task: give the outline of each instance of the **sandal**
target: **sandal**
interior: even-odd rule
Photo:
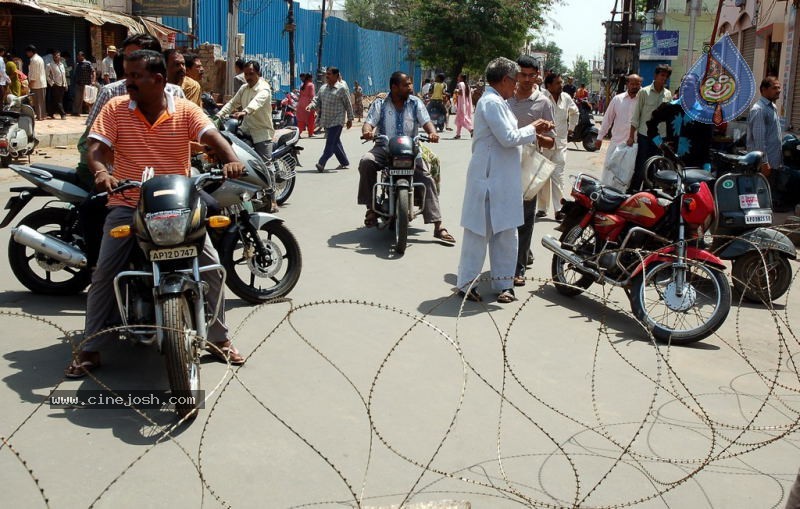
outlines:
[[[211,343],[206,349],[211,355],[221,362],[226,363],[230,362],[231,365],[236,366],[244,364],[245,359],[232,344],[230,340],[219,343]]]
[[[434,231],[434,237],[439,240],[451,245],[454,245],[456,242],[455,238],[450,234],[446,228],[441,228]]]
[[[365,216],[364,223],[365,227],[373,227],[377,225],[378,216],[377,215],[373,210],[368,210]]]
[[[336,167],[336,171],[337,170],[349,169],[349,165],[344,164],[340,164],[340,165]]]
[[[498,295],[497,300],[498,303],[510,303],[516,300],[513,288],[504,290]]]
[[[470,301],[475,302],[482,302],[482,297],[474,287],[468,292],[461,290],[458,291],[458,296],[463,299],[465,298]]]
[[[77,379],[85,377],[92,371],[100,367],[100,363],[99,359],[96,361],[86,360],[79,362],[77,358],[74,358],[65,370],[64,374],[66,378]]]

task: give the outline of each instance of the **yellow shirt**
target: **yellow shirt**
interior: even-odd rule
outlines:
[[[445,83],[436,82],[433,86],[433,90],[430,97],[431,100],[438,100],[442,101],[444,99]]]
[[[271,98],[271,90],[269,84],[260,78],[257,83],[252,87],[247,84],[241,86],[232,99],[218,113],[219,117],[224,117],[235,111],[243,111],[247,113],[241,125],[243,131],[251,136],[254,143],[273,140],[274,130],[272,121]]]
[[[201,86],[197,81],[193,79],[188,76],[185,76],[182,85],[182,89],[186,98],[199,106],[202,106],[201,99],[202,90]]]

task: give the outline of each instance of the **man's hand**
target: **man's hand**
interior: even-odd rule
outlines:
[[[440,139],[439,134],[435,132],[433,133],[429,133],[428,136],[428,141],[431,143],[438,143]]]
[[[246,117],[246,112],[242,111],[238,112],[236,112],[231,114],[230,117],[234,119],[239,119],[244,117],[245,115]]]
[[[538,119],[533,121],[531,125],[535,128],[537,134],[541,134],[543,132],[551,130],[554,128],[553,122],[547,121],[543,119]]]
[[[346,124],[346,128],[349,129],[352,127],[352,120],[347,120]]]
[[[99,192],[109,192],[116,188],[119,184],[118,180],[111,175],[106,171],[102,171],[95,174],[94,179],[95,189]]]
[[[244,173],[245,169],[245,165],[242,163],[237,161],[224,164],[222,169],[224,174],[226,178],[238,178]]]
[[[771,176],[772,169],[769,163],[767,162],[763,162],[760,168],[761,173],[766,177],[769,178],[770,174]]]
[[[308,112],[311,112],[313,108],[312,107],[310,104],[304,109]]]
[[[597,139],[595,142],[595,148],[599,150],[600,149],[602,145],[602,141],[601,139]]]
[[[362,135],[361,138],[368,141],[374,139],[374,132],[370,130],[371,131],[362,131]]]
[[[629,136],[628,140],[626,142],[627,146],[632,146],[634,143],[634,138],[633,136]]]

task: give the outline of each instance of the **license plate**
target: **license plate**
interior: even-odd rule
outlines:
[[[196,246],[182,246],[182,247],[154,250],[149,252],[150,261],[164,261],[184,258],[195,257],[197,256],[198,251]]]
[[[740,194],[739,197],[740,204],[740,208],[745,209],[760,208],[759,204],[758,195],[756,194]]]
[[[413,168],[409,169],[390,169],[389,171],[389,175],[394,176],[406,176],[413,175],[415,170]]]
[[[757,215],[745,215],[745,224],[772,224],[772,214],[759,214]]]

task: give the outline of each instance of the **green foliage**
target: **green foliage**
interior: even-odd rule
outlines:
[[[406,34],[411,10],[414,0],[345,0],[345,7],[348,19],[366,29],[400,33]]]
[[[562,49],[555,43],[551,41],[546,43],[539,41],[530,45],[531,50],[535,52],[546,52],[547,56],[541,70],[542,74],[547,69],[551,69],[558,73],[563,74],[566,72],[566,68],[562,60],[563,54]]]
[[[589,89],[591,86],[591,71],[588,62],[580,55],[578,55],[575,60],[569,75],[574,77],[576,87],[580,86],[580,84],[585,84]]]

